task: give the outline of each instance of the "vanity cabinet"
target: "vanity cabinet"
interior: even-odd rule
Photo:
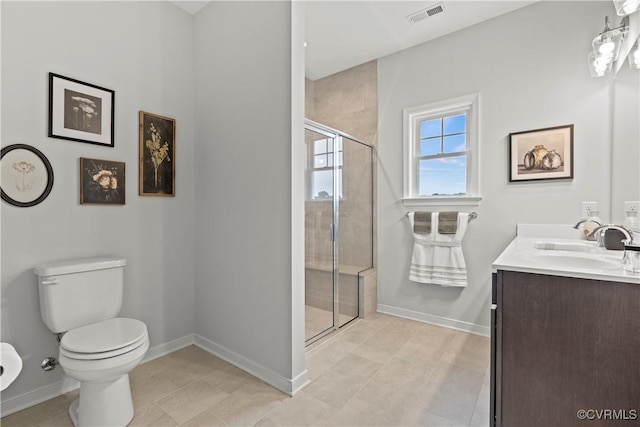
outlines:
[[[640,285],[627,283],[498,270],[493,278],[492,370],[491,417],[495,425],[507,427],[574,426],[640,426]]]

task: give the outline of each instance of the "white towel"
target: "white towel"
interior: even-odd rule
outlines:
[[[438,284],[445,287],[467,287],[467,274],[465,261],[461,246],[462,240],[466,231],[469,213],[458,212],[457,225],[457,230],[455,234],[438,234],[438,212],[432,213],[431,230],[429,234],[414,234],[414,247],[409,276],[409,280],[422,283]],[[414,223],[414,212],[409,214],[412,232]]]

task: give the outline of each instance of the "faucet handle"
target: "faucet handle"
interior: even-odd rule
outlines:
[[[604,233],[603,243],[605,248],[611,250],[624,250],[624,241],[629,240],[625,234],[620,229],[616,228],[608,228]]]
[[[622,226],[609,224],[600,226],[594,229],[588,236],[596,236],[599,247],[604,247],[611,250],[624,250],[624,245],[623,240],[633,241],[632,233]]]

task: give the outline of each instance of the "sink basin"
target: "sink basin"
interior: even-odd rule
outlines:
[[[621,260],[614,259],[585,254],[554,254],[546,253],[544,254],[534,254],[533,258],[537,262],[552,267],[600,270],[607,269],[616,269],[621,267]]]

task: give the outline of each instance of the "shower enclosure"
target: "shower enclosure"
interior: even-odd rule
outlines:
[[[372,147],[338,130],[307,120],[305,126],[306,159],[305,178],[305,321],[306,332],[305,337],[307,345],[340,328],[358,317],[362,309],[361,274],[373,266],[373,176]]]

